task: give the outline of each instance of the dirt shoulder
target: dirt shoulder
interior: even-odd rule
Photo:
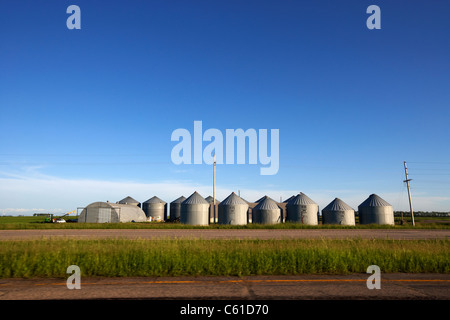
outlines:
[[[0,230],[0,240],[26,240],[46,238],[58,238],[93,239],[121,238],[126,239],[181,239],[185,238],[196,239],[318,239],[322,238],[331,239],[361,238],[366,239],[389,239],[408,240],[431,239],[450,239],[450,229],[405,229],[401,230],[397,229],[251,229],[247,230],[239,229],[208,230],[204,229],[94,229],[71,229],[49,230],[37,229],[39,230]]]

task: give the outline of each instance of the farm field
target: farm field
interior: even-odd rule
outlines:
[[[426,223],[416,218],[416,228],[409,225],[381,226],[361,226],[347,227],[332,225],[306,226],[298,224],[261,225],[253,224],[238,227],[219,225],[201,227],[189,226],[178,223],[127,223],[113,224],[43,223],[41,217],[0,217],[0,291],[4,299],[31,299],[60,298],[62,293],[65,298],[147,298],[246,299],[264,299],[280,297],[291,299],[320,298],[349,298],[366,299],[379,296],[368,294],[364,284],[367,266],[375,264],[381,268],[384,279],[394,274],[392,282],[383,282],[383,297],[389,299],[404,297],[411,299],[449,299],[445,292],[450,272],[450,247],[448,218],[427,218]],[[68,265],[77,265],[82,270],[83,295],[65,288]],[[433,280],[414,280],[427,275]],[[395,282],[404,279],[414,282]]]
[[[37,278],[65,277],[67,266],[75,264],[83,268],[83,274],[88,277],[212,276],[294,275],[311,274],[345,274],[365,272],[368,265],[377,264],[384,272],[433,273],[450,273],[450,247],[448,218],[425,218],[427,222],[416,219],[416,228],[409,225],[381,226],[376,225],[354,226],[323,225],[311,226],[289,223],[270,225],[251,224],[244,226],[211,225],[200,227],[184,225],[177,223],[120,223],[116,224],[56,223],[43,223],[43,217],[0,217],[0,278]]]
[[[356,226],[324,225],[319,221],[319,225],[315,226],[311,226],[295,223],[286,223],[267,225],[253,224],[249,224],[241,226],[236,226],[215,224],[211,224],[207,226],[198,226],[186,225],[175,222],[151,222],[129,223],[106,223],[102,224],[90,223],[44,223],[44,217],[24,216],[5,216],[0,218],[0,230],[40,229],[357,229],[386,229],[393,228],[404,229],[411,228],[418,229],[422,228],[429,229],[450,229],[450,217],[415,217],[416,226],[412,226],[408,219],[403,219],[407,222],[401,226],[400,222],[400,218],[396,217],[395,226],[379,225],[359,225],[356,217]],[[72,217],[69,219],[75,219],[78,217]]]
[[[446,239],[423,240],[335,239],[310,240],[306,239],[278,240],[230,240],[172,239],[149,240],[107,239],[85,240],[59,239],[40,239],[42,240],[0,241],[0,278],[64,277],[68,265],[78,265],[83,271],[83,275],[89,277],[98,276],[102,277],[195,276],[240,276],[265,275],[334,274],[364,273],[369,265],[378,265],[383,272],[434,273],[450,273],[450,240]]]

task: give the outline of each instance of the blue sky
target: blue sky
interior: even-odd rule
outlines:
[[[393,205],[395,210],[407,210],[408,204],[404,182],[403,160],[408,162],[415,210],[450,211],[450,155],[449,140],[450,62],[449,19],[450,5],[449,1],[221,1],[43,1],[10,0],[0,2],[0,212],[10,214],[43,211],[67,212],[95,201],[117,201],[129,195],[142,202],[155,195],[168,202],[197,190],[205,197],[212,194],[212,168],[208,165],[173,165],[170,156],[175,143],[169,140],[174,129],[183,128],[193,132],[194,120],[202,120],[203,128],[230,129],[280,129],[279,172],[272,176],[260,175],[260,165],[217,165],[217,197],[220,201],[233,191],[241,190],[241,195],[251,202],[266,194],[276,199],[284,199],[302,190],[323,208],[337,196],[355,208],[372,193],[376,193]],[[366,8],[372,4],[381,7],[381,30],[368,30]],[[81,10],[81,30],[67,30],[67,6],[77,4]]]

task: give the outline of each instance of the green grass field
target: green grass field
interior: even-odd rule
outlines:
[[[125,277],[130,276],[221,276],[324,274],[364,273],[369,265],[378,265],[383,272],[401,272],[416,273],[429,272],[446,273],[450,272],[449,240],[420,240],[416,241],[370,240],[357,239],[351,240],[112,240],[47,240],[26,241],[0,241],[0,278],[67,277],[66,270],[68,266],[73,264],[79,266],[83,276]]]
[[[66,268],[74,263],[80,267],[84,276],[122,277],[129,276],[165,276],[264,275],[329,274],[341,274],[357,272],[364,272],[369,265],[376,264],[385,272],[433,272],[446,273],[450,272],[449,240],[422,240],[418,241],[370,240],[357,239],[349,240],[193,240],[59,240],[46,239],[40,240],[0,241],[0,278],[66,277]],[[343,229],[366,228],[413,228],[410,224],[390,226],[367,225],[346,226],[330,225],[306,226],[301,224],[288,223],[271,225],[250,224],[245,226],[234,226],[213,224],[208,226],[191,226],[178,223],[126,223],[104,224],[68,223],[61,224],[43,223],[44,217],[21,216],[23,217],[0,217],[0,229],[70,229],[75,228],[106,229],[145,229],[152,228],[175,229],[182,228],[223,229],[238,228],[247,229],[264,228],[281,229],[304,228],[339,228]],[[417,217],[415,228],[433,228],[448,229],[450,218]]]
[[[395,226],[377,225],[359,225],[356,219],[356,226],[324,225],[320,224],[316,226],[308,226],[296,223],[286,223],[270,225],[266,225],[250,224],[242,226],[236,226],[213,224],[206,226],[193,226],[167,222],[163,223],[155,222],[127,223],[106,223],[102,224],[88,223],[65,223],[61,224],[55,223],[44,223],[44,217],[24,216],[6,216],[0,218],[0,230],[37,229],[180,229],[250,229],[257,229],[261,228],[270,229],[296,229],[335,228],[344,229],[367,228],[383,228],[415,228],[438,229],[450,229],[450,217],[419,217],[415,218],[416,226],[413,227],[409,221],[403,225],[399,225],[399,218],[396,217],[396,222]],[[75,219],[78,217],[71,217],[67,219]]]

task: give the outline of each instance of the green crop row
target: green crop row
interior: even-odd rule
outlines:
[[[57,240],[45,239],[28,241],[0,241],[0,278],[22,277],[67,277],[66,268],[70,265],[80,266],[82,276],[124,277],[129,276],[158,276],[269,275],[324,274],[364,273],[369,265],[378,265],[383,272],[401,272],[416,273],[427,272],[446,273],[450,272],[449,240],[419,240],[415,241],[350,239],[346,240],[127,240],[119,239],[97,240]]]
[[[450,220],[438,219],[427,219],[422,222],[418,218],[414,227],[409,223],[402,225],[396,223],[396,225],[378,225],[374,224],[368,225],[361,225],[357,223],[355,226],[350,226],[321,224],[313,226],[290,222],[266,225],[267,224],[250,224],[238,226],[232,225],[212,224],[205,226],[199,226],[187,225],[176,222],[165,222],[113,223],[44,223],[41,217],[0,217],[0,230],[42,229],[406,229],[410,228],[419,229],[450,229]]]

